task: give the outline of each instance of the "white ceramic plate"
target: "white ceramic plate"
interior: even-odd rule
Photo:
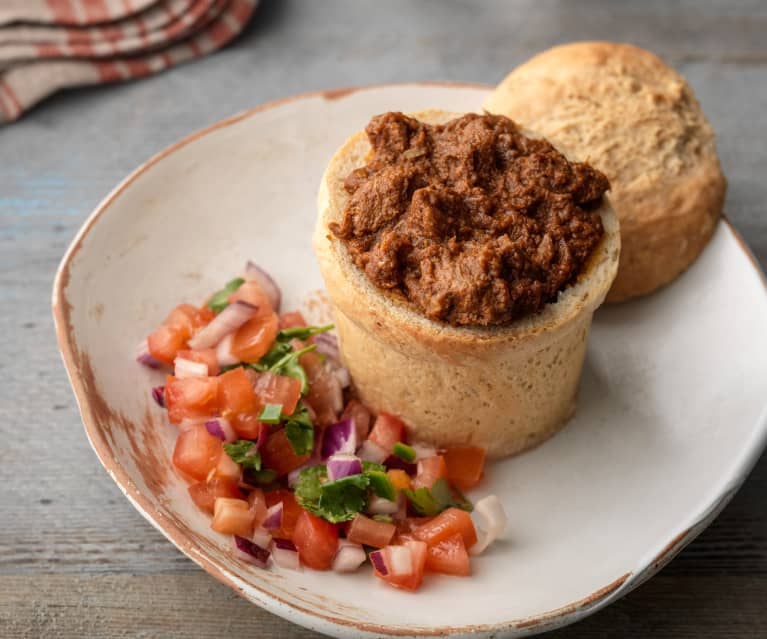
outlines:
[[[310,247],[317,189],[323,168],[338,145],[377,112],[435,107],[456,111],[477,110],[488,89],[467,86],[397,85],[309,95],[266,105],[195,134],[150,160],[114,190],[91,216],[63,260],[54,288],[54,308],[61,348],[90,441],[106,469],[138,510],[190,558],[248,599],[296,623],[336,636],[518,636],[573,622],[621,596],[654,573],[713,519],[745,478],[764,446],[767,432],[764,391],[767,380],[767,294],[757,266],[729,224],[722,222],[701,258],[675,283],[643,301],[599,310],[593,329],[576,418],[558,435],[534,451],[491,466],[481,491],[499,493],[512,520],[507,540],[476,560],[472,578],[434,577],[415,595],[390,589],[365,570],[356,575],[257,570],[231,558],[227,540],[209,529],[209,518],[197,511],[168,462],[175,437],[147,392],[162,377],[134,364],[134,346],[180,301],[198,302],[253,258],[272,272],[285,289],[287,309],[322,284]]]

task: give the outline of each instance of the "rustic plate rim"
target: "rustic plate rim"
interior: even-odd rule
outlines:
[[[237,583],[235,578],[204,555],[193,552],[194,544],[176,523],[167,519],[138,489],[109,449],[92,413],[87,390],[81,379],[82,373],[70,315],[71,306],[66,296],[71,264],[92,228],[117,198],[141,176],[165,158],[201,138],[218,130],[235,124],[259,113],[292,102],[321,97],[327,100],[342,99],[358,91],[418,87],[473,89],[492,89],[488,84],[461,82],[409,82],[361,85],[306,92],[266,102],[228,117],[191,133],[161,150],[140,165],[112,189],[87,218],[75,236],[60,262],[53,282],[52,307],[58,346],[81,416],[88,441],[102,465],[134,507],[171,542],[206,572],[250,601],[255,601]],[[378,624],[359,624],[288,602],[254,582],[249,583],[261,596],[256,603],[270,612],[319,631],[325,624],[378,635],[418,637],[431,636],[463,636],[515,631],[519,634],[533,634],[569,624],[593,613],[626,594],[654,575],[710,524],[726,505],[748,476],[767,445],[767,405],[760,416],[757,433],[733,468],[726,482],[697,520],[672,538],[660,552],[645,560],[636,570],[617,576],[614,580],[581,599],[556,609],[527,617],[494,624],[467,625],[458,627],[394,629]],[[758,276],[767,297],[767,279],[758,261],[744,239],[724,214],[722,221]],[[287,612],[301,614],[301,619],[286,616]]]

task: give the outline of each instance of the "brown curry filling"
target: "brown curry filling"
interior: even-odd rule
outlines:
[[[502,325],[538,311],[576,279],[604,233],[598,208],[610,184],[604,175],[587,164],[570,162],[547,141],[525,137],[513,121],[503,116],[468,114],[436,127],[395,112],[374,117],[365,129],[372,147],[369,163],[348,175],[344,186],[350,197],[340,224],[331,224],[331,231],[345,243],[353,260],[375,286],[404,296],[428,318],[454,325]]]

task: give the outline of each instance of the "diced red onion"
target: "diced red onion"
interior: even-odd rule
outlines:
[[[160,407],[165,408],[164,386],[160,385],[162,386],[153,387],[151,392],[154,400]]]
[[[374,495],[368,500],[367,513],[375,515],[394,515],[399,509],[399,503]]]
[[[255,528],[252,538],[253,542],[262,548],[268,548],[272,540],[271,534],[261,526]]]
[[[300,569],[299,555],[293,542],[287,539],[277,538],[273,538],[271,553],[275,563],[280,567],[295,570]]]
[[[325,332],[314,336],[314,342],[317,347],[317,351],[327,356],[327,358],[337,365],[341,365],[340,351],[337,337],[331,333]]]
[[[139,343],[136,349],[136,361],[141,364],[150,368],[157,369],[161,367],[162,363],[150,354],[147,341],[146,339]]]
[[[413,570],[413,563],[411,549],[405,546],[388,546],[389,556],[389,570],[392,576],[403,576],[412,574]]]
[[[411,443],[410,445],[416,453],[416,461],[429,457],[437,456],[437,450],[433,446]]]
[[[233,535],[233,539],[235,551],[235,555],[248,562],[263,568],[266,567],[270,555],[269,551],[263,548],[251,541],[243,537],[237,535]]]
[[[337,376],[331,372],[328,371],[329,378],[328,391],[331,406],[336,416],[340,414],[344,408],[343,399],[343,388]]]
[[[364,461],[369,461],[380,464],[387,458],[387,454],[384,449],[368,439],[363,442],[362,446],[359,447],[357,451],[357,456]]]
[[[334,571],[343,573],[356,571],[366,560],[366,556],[364,550],[361,545],[352,543],[347,540],[339,540],[339,546],[332,565]]]
[[[333,370],[333,374],[335,375],[343,389],[347,388],[351,386],[351,376],[347,368],[343,366],[339,366]]]
[[[205,349],[214,347],[228,334],[234,332],[255,315],[258,309],[253,305],[243,301],[238,301],[227,306],[207,325],[188,341],[189,347],[193,349]]]
[[[228,419],[220,417],[205,422],[206,430],[212,435],[228,443],[236,441],[238,438],[236,433]]]
[[[417,465],[414,463],[408,462],[395,455],[390,455],[383,461],[383,465],[388,469],[397,469],[402,470],[411,476],[417,474]]]
[[[223,337],[216,347],[216,354],[217,362],[220,367],[228,366],[232,366],[239,363],[239,359],[231,351],[234,333],[229,333]]]
[[[208,368],[207,364],[178,357],[176,357],[174,361],[174,376],[179,379],[207,377],[208,375]]]
[[[476,555],[480,554],[497,539],[504,534],[508,523],[508,518],[499,499],[496,495],[489,495],[476,502],[472,514],[477,530],[478,541],[468,550],[471,554]]]
[[[385,560],[383,550],[378,550],[370,553],[369,556],[371,562],[377,572],[384,576],[388,575],[389,571]]]
[[[273,540],[273,543],[277,548],[290,550],[297,551],[295,544],[289,539],[275,537]]]
[[[332,481],[356,474],[362,473],[362,467],[360,459],[353,455],[347,454],[336,454],[328,458],[327,463],[327,472],[328,480]]]
[[[267,511],[267,516],[261,525],[266,529],[278,529],[282,526],[283,516],[283,502],[281,501],[270,507]]]
[[[322,448],[322,460],[326,459],[332,455],[340,453],[347,453],[352,454],[356,451],[357,445],[356,430],[353,418],[348,418],[331,425],[326,428],[323,435]]]
[[[249,260],[246,265],[245,274],[245,279],[251,281],[255,281],[266,295],[274,311],[279,312],[281,301],[281,293],[280,289],[272,277],[264,270],[253,262]]]

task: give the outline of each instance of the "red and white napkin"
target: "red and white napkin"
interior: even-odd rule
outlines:
[[[254,12],[258,0],[1,0],[0,5],[0,124],[14,120],[42,99],[63,88],[112,82],[143,77],[207,54],[224,46],[240,33]]]

